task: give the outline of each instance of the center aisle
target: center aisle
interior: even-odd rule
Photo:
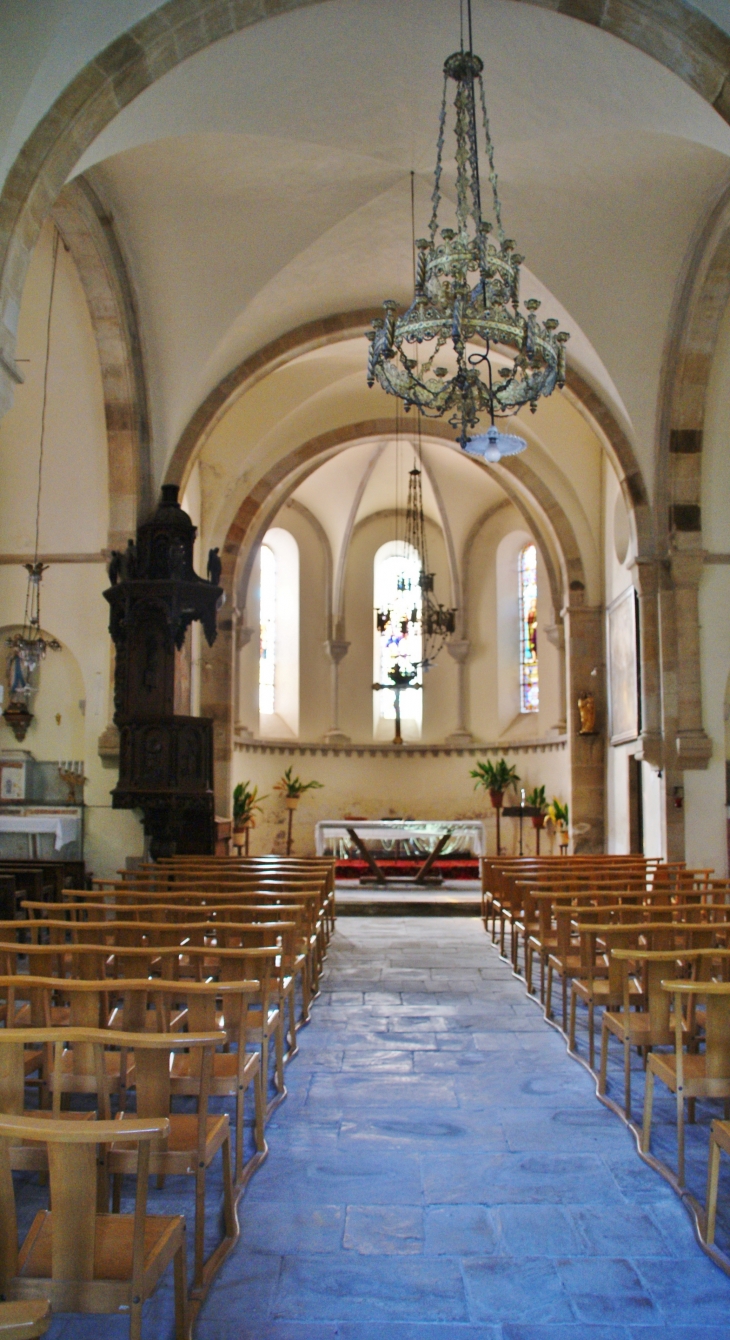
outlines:
[[[289,1096],[269,1124],[270,1155],[241,1204],[242,1243],[227,1262],[200,1316],[198,1340],[568,1340],[729,1340],[730,1282],[696,1247],[689,1220],[668,1186],[639,1160],[631,1136],[595,1098],[591,1078],[565,1054],[565,1046],[492,949],[478,918],[347,918],[338,922],[311,1025],[300,1033],[300,1054],[287,1069]]]

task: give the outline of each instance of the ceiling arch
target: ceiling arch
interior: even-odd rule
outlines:
[[[132,100],[184,60],[225,37],[272,17],[332,1],[327,0],[236,0],[169,0],[112,42],[79,71],[27,139],[8,174],[0,199],[0,352],[7,371],[0,377],[0,411],[11,397],[16,324],[23,282],[40,227],[66,180],[91,142]],[[730,38],[685,0],[634,0],[627,5],[577,4],[572,0],[508,0],[553,12],[611,35],[649,55],[699,94],[725,122],[730,122]]]

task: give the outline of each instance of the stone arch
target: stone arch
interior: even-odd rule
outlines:
[[[567,613],[568,640],[574,638],[573,655],[568,658],[569,674],[582,684],[585,673],[584,660],[600,664],[603,650],[596,650],[596,638],[602,639],[602,613],[584,606],[585,576],[579,546],[569,518],[542,481],[513,458],[496,467],[478,463],[474,466],[492,472],[512,498],[518,498],[518,506],[541,547],[556,595],[556,610]],[[222,582],[232,603],[233,592],[244,598],[258,546],[274,518],[303,479],[349,443],[370,438],[395,435],[395,418],[371,419],[325,432],[303,443],[271,467],[244,498],[229,523],[220,549],[223,562]],[[235,614],[219,619],[219,637],[205,660],[200,711],[214,719],[217,804],[227,806],[233,737],[232,696],[235,673]],[[585,746],[577,740],[570,752],[574,771],[573,812],[581,816],[581,795],[587,799],[586,819],[593,835],[586,848],[602,848],[603,755],[591,761],[582,758]],[[454,433],[446,424],[429,424],[429,436],[453,443]]]
[[[150,441],[144,368],[134,299],[125,264],[109,217],[89,184],[81,177],[63,188],[50,214],[73,258],[84,291],[99,354],[103,390],[108,452],[109,497],[109,548],[123,548],[149,509],[151,501]]]
[[[222,38],[285,11],[327,0],[191,0],[168,0],[97,54],[71,81],[27,139],[10,170],[0,196],[0,412],[10,404],[15,376],[14,354],[17,317],[27,267],[42,224],[84,150],[123,107],[178,63]],[[701,95],[725,121],[730,122],[730,37],[685,0],[633,0],[632,5],[578,4],[573,0],[512,0],[547,8],[610,33],[647,53]]]

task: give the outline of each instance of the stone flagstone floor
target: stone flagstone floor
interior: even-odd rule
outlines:
[[[498,957],[477,918],[348,918],[338,923],[312,1024],[300,1034],[300,1054],[287,1069],[288,1098],[269,1123],[270,1155],[241,1203],[242,1241],[226,1263],[201,1313],[195,1335],[202,1340],[730,1340],[730,1281],[697,1248],[687,1215],[666,1183],[638,1159],[631,1134],[595,1098],[592,1078],[566,1055],[564,1043]],[[48,1340],[128,1334],[123,1318],[56,1319]],[[146,1309],[144,1337],[172,1337],[172,1289],[168,1282]],[[150,1211],[173,1207],[150,1193]]]

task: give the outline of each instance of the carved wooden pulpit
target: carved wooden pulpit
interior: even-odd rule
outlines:
[[[110,633],[116,648],[114,719],[120,731],[120,766],[118,783],[111,795],[114,808],[141,808],[152,856],[214,852],[213,723],[209,718],[174,715],[176,649],[182,649],[189,624],[200,619],[209,645],[216,638],[216,611],[222,588],[197,576],[193,568],[193,547],[197,529],[179,504],[177,485],[164,485],[159,506],[151,519],[139,527],[136,544],[130,539],[126,553],[113,553],[109,568],[112,585],[103,593],[110,605]]]

